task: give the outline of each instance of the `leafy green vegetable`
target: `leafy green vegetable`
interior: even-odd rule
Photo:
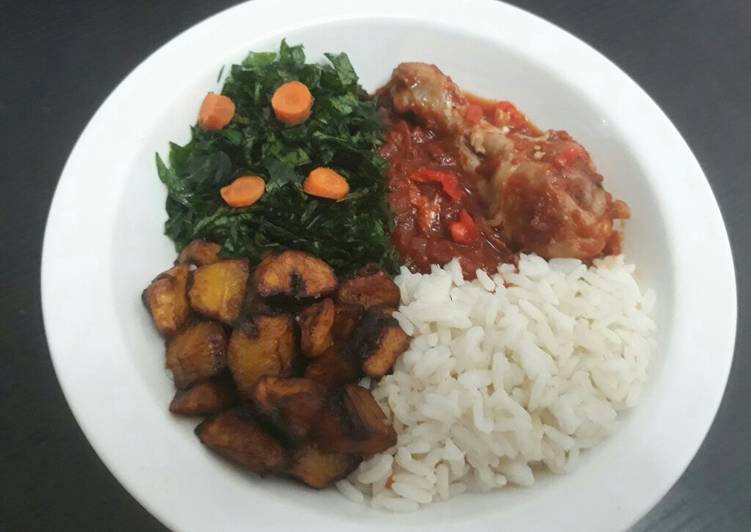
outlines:
[[[166,233],[180,250],[194,239],[205,239],[222,244],[222,257],[247,257],[256,263],[265,251],[291,248],[310,252],[329,262],[339,273],[347,273],[369,263],[376,263],[393,272],[398,266],[398,257],[389,239],[392,220],[385,194],[385,162],[374,150],[383,143],[384,128],[377,117],[374,103],[359,85],[357,76],[346,54],[325,54],[330,64],[306,64],[302,45],[290,46],[283,40],[278,52],[251,52],[240,65],[233,65],[221,92],[235,102],[237,112],[230,124],[221,131],[207,131],[194,125],[190,142],[184,146],[170,144],[169,165],[156,155],[158,176],[168,189]],[[276,88],[290,80],[299,80],[307,85],[315,99],[312,115],[304,124],[288,127],[276,120],[271,109],[270,100]],[[309,172],[319,166],[330,167],[345,177],[350,184],[350,194],[340,202],[308,196],[302,190],[302,183]],[[218,190],[240,175],[259,175],[266,180],[266,192],[258,202],[247,208],[230,208],[221,199]]]

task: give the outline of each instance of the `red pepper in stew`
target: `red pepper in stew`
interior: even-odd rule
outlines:
[[[451,173],[425,168],[421,168],[409,177],[411,180],[419,182],[433,182],[438,183],[449,198],[453,200],[458,200],[463,197],[464,192],[456,175]]]

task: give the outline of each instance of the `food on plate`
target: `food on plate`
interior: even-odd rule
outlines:
[[[230,184],[225,186],[220,189],[220,194],[225,203],[231,207],[237,208],[250,206],[260,199],[265,190],[265,182],[261,177],[253,176],[242,176],[233,180]]]
[[[335,315],[334,324],[332,328],[332,335],[335,342],[343,343],[349,339],[355,327],[360,320],[364,310],[362,306],[358,304],[337,302],[335,306]]]
[[[170,301],[190,298],[193,310],[166,342],[166,367],[171,371],[177,391],[168,409],[174,414],[185,416],[209,416],[195,431],[205,446],[258,474],[285,474],[318,489],[344,478],[362,461],[360,455],[383,451],[395,443],[395,431],[368,390],[357,384],[363,375],[363,356],[374,356],[368,349],[376,350],[383,342],[383,328],[395,325],[392,317],[382,327],[373,325],[370,313],[387,316],[396,308],[373,307],[361,321],[362,306],[335,302],[331,297],[315,298],[335,291],[339,281],[330,266],[320,259],[296,250],[266,257],[252,273],[246,260],[214,258],[205,242],[194,242],[184,248],[190,251],[178,258],[182,263],[156,278],[170,280]],[[381,361],[381,369],[388,373],[399,354],[391,347],[387,357]],[[162,332],[165,312],[151,312],[155,326]]]
[[[249,274],[249,268],[246,260],[226,260],[198,267],[192,274],[192,283],[188,292],[191,307],[196,312],[204,316],[230,324],[238,317],[244,300]]]
[[[324,261],[311,255],[298,251],[291,250],[276,254],[272,254],[263,259],[255,271],[253,279],[256,292],[263,297],[282,295],[298,298],[310,298],[322,296],[332,292],[336,289],[337,281],[333,269]]]
[[[241,323],[233,329],[228,345],[228,366],[240,393],[246,397],[250,397],[257,382],[264,376],[291,376],[295,368],[297,355],[297,341],[294,320],[289,315],[258,315],[247,321]]]
[[[495,272],[499,263],[510,262],[517,252],[535,253],[545,258],[577,258],[589,263],[598,256],[620,253],[619,221],[629,217],[628,205],[607,193],[588,152],[564,131],[541,131],[509,102],[490,102],[467,96],[453,81],[435,66],[422,63],[402,63],[395,68],[389,82],[377,93],[389,131],[386,143],[380,151],[389,162],[390,203],[397,219],[392,238],[405,262],[423,272],[429,271],[431,264],[444,264],[459,256],[465,273],[471,277],[477,268]]]
[[[315,381],[303,378],[284,378],[265,376],[258,381],[253,390],[252,399],[256,412],[279,430],[295,440],[306,439],[311,433],[328,397],[328,389],[323,385]]]
[[[227,126],[235,115],[236,108],[234,102],[226,96],[209,92],[203,100],[199,113],[199,123],[202,128],[209,131],[220,130]]]
[[[179,264],[186,263],[201,266],[212,264],[221,260],[219,253],[221,250],[221,245],[203,240],[194,240],[187,246],[183,248],[178,257],[177,262]]]
[[[279,121],[291,126],[301,124],[309,118],[313,107],[314,99],[310,91],[306,85],[298,81],[291,81],[284,83],[275,90],[271,100],[271,105],[275,116]]]
[[[160,333],[168,336],[175,333],[187,321],[190,311],[190,307],[187,296],[187,285],[189,269],[186,265],[178,265],[157,276],[142,294],[142,300],[150,312],[156,327]]]
[[[302,353],[308,357],[314,358],[319,356],[326,352],[333,344],[333,338],[332,331],[336,314],[335,305],[332,299],[327,298],[310,306],[303,311],[299,316],[298,322],[300,327],[300,348]]]
[[[196,321],[185,326],[168,340],[166,348],[166,365],[173,374],[176,386],[181,390],[201,380],[217,376],[227,367],[227,341],[224,329],[220,323],[213,321]]]
[[[360,305],[364,310],[376,306],[398,307],[400,298],[399,289],[388,274],[377,268],[366,266],[357,272],[354,277],[341,283],[338,289],[336,297],[338,302],[345,305]]]
[[[335,344],[320,356],[309,361],[306,367],[304,374],[305,378],[318,382],[330,388],[334,388],[352,382],[357,382],[362,375],[361,363],[345,351],[342,344]]]
[[[219,243],[222,258],[248,259],[253,267],[268,253],[292,249],[308,252],[326,261],[338,274],[347,274],[374,262],[390,273],[398,271],[398,257],[389,237],[393,219],[386,200],[385,161],[375,150],[383,144],[385,129],[376,112],[376,100],[364,91],[346,54],[326,54],[326,62],[306,63],[303,48],[282,42],[278,52],[250,53],[242,63],[231,66],[220,94],[232,102],[236,110],[227,124],[220,128],[192,127],[189,141],[182,145],[171,143],[167,159],[156,156],[158,174],[167,189],[165,232],[179,251],[196,239]],[[254,176],[264,180],[263,194],[251,204],[246,201],[228,204],[219,191],[242,176]],[[308,183],[308,193],[304,190],[306,179],[313,174]],[[305,117],[303,123],[290,124]]]
[[[478,270],[475,281],[464,278],[458,259],[428,274],[412,273],[405,267],[397,278],[404,302],[395,316],[412,336],[410,347],[398,360],[392,372],[372,386],[373,395],[399,432],[398,445],[363,462],[347,483],[363,493],[375,508],[414,510],[421,504],[445,499],[465,491],[480,492],[510,484],[530,486],[542,468],[561,474],[574,469],[581,452],[597,444],[617,427],[619,413],[637,404],[654,346],[654,323],[650,317],[655,293],[637,287],[633,266],[624,263],[622,257],[598,258],[591,268],[577,259],[546,260],[534,255],[521,255],[518,265],[505,264],[492,276]]]
[[[308,195],[340,201],[344,199],[349,192],[349,185],[344,177],[331,169],[319,167],[310,172],[303,184],[303,191]]]
[[[288,459],[288,453],[281,443],[265,429],[247,412],[239,409],[223,412],[207,419],[196,427],[195,432],[201,442],[209,448],[226,458],[262,476],[281,472],[287,467]]]
[[[468,491],[486,491],[509,484],[530,486],[541,469],[561,474],[574,468],[581,453],[615,431],[620,413],[637,404],[655,346],[654,293],[639,286],[636,269],[621,256],[623,225],[630,216],[629,206],[609,193],[588,152],[565,131],[539,129],[512,102],[483,100],[466,93],[435,65],[414,62],[397,65],[387,83],[370,96],[361,88],[347,56],[327,54],[328,64],[306,64],[302,48],[282,42],[279,53],[252,53],[229,74],[221,93],[207,95],[188,145],[171,145],[168,164],[157,158],[158,175],[168,188],[166,233],[181,251],[175,266],[156,277],[141,295],[157,329],[166,339],[166,364],[178,389],[169,408],[174,415],[208,416],[195,430],[206,447],[260,475],[285,475],[318,490],[335,484],[343,496],[387,510],[406,511]]]
[[[324,488],[345,477],[355,469],[360,462],[362,458],[350,454],[326,452],[313,445],[309,444],[293,451],[291,457],[291,465],[287,472],[292,476],[311,487],[318,489]]]
[[[359,326],[347,344],[347,348],[353,356],[361,360],[364,373],[370,377],[377,378],[383,377],[393,366],[397,359],[408,347],[410,340],[390,311],[381,307],[376,307],[368,310],[363,317]]]
[[[170,413],[187,416],[205,416],[225,411],[236,403],[236,394],[230,379],[220,377],[198,382],[184,390],[177,390],[169,407]]]
[[[370,391],[356,384],[348,384],[330,393],[328,402],[322,411],[315,428],[317,441],[322,449],[332,452],[360,455],[371,455],[385,450],[395,445],[397,441],[397,435],[391,423],[386,417]]]

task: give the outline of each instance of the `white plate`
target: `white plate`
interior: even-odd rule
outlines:
[[[261,0],[222,12],[177,37],[147,59],[118,86],[88,124],[66,164],[50,212],[44,244],[42,274],[43,307],[49,346],[62,388],[81,427],[106,465],[141,503],[168,526],[182,530],[277,529],[346,530],[414,529],[449,530],[471,525],[474,530],[616,530],[626,528],[650,509],[678,478],[699,447],[717,410],[731,365],[736,321],[736,292],[730,247],[718,207],[699,165],[678,132],[652,100],[619,69],[587,45],[545,21],[510,6],[489,1],[382,0],[367,4],[342,0],[272,2]],[[166,410],[174,389],[163,368],[163,348],[140,302],[140,290],[175,258],[172,245],[162,234],[165,192],[154,171],[154,151],[166,152],[168,140],[186,141],[203,94],[215,88],[219,66],[240,60],[248,50],[276,49],[282,37],[305,44],[309,59],[320,59],[323,51],[346,51],[369,90],[384,82],[398,61],[413,60],[435,62],[463,87],[479,95],[513,100],[541,127],[566,129],[590,150],[611,191],[631,204],[634,219],[628,224],[626,253],[639,267],[643,283],[658,290],[659,346],[643,402],[609,441],[584,455],[579,469],[569,476],[545,476],[533,488],[463,496],[409,515],[393,516],[352,504],[333,491],[316,492],[279,480],[259,480],[208,453],[192,434],[194,422],[174,418]]]

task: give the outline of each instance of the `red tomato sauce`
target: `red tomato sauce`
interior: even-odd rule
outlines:
[[[434,132],[394,115],[385,115],[384,121],[389,130],[386,141],[380,152],[390,163],[388,172],[389,202],[395,216],[395,227],[392,233],[392,241],[408,267],[414,271],[429,272],[431,264],[445,264],[455,257],[459,258],[465,277],[474,278],[476,269],[494,272],[500,262],[513,262],[516,258],[497,234],[483,222],[487,214],[475,191],[473,180],[459,168],[457,152],[452,139],[443,139]],[[461,192],[459,196],[440,174],[454,176]],[[426,171],[435,171],[438,177],[425,178]]]

